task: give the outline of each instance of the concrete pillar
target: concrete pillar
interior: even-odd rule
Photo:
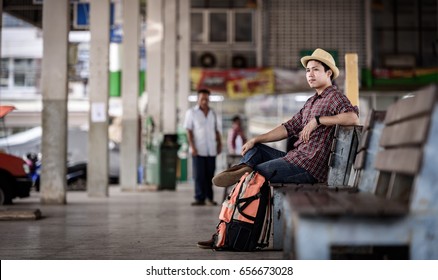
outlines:
[[[45,0],[43,7],[43,50],[42,73],[42,100],[43,104],[42,119],[42,127],[43,131],[42,144],[41,200],[41,203],[66,204],[66,173],[67,151],[67,130],[68,126],[67,117],[67,85],[68,35],[70,23],[69,8],[69,0]]]
[[[3,0],[0,0],[0,57],[1,55],[1,49],[2,35],[1,37],[2,29],[2,21],[3,5]]]
[[[121,147],[120,170],[120,184],[123,190],[135,190],[137,186],[137,174],[139,142],[138,115],[139,68],[139,47],[140,5],[139,0],[134,0],[126,1],[123,1],[123,35],[122,80],[122,104],[123,108],[122,125],[122,138]]]
[[[176,44],[177,26],[176,7],[177,5],[176,0],[165,0],[164,17],[164,85],[163,100],[164,98],[163,107],[163,133],[176,133],[176,54]]]
[[[87,184],[88,195],[91,197],[104,197],[108,196],[108,177],[109,173],[108,162],[108,110],[109,82],[108,78],[109,64],[109,48],[110,0],[90,0],[90,31],[91,35],[90,42],[90,109],[88,149]]]
[[[162,80],[163,76],[162,71],[162,58],[163,52],[162,48],[163,42],[163,16],[162,1],[147,1],[147,24],[146,39],[147,61],[147,78],[146,82],[147,86],[148,101],[147,108],[147,115],[151,116],[155,124],[155,131],[162,131],[162,123],[161,119],[162,111]]]
[[[188,98],[191,89],[190,82],[190,43],[191,39],[190,24],[190,0],[179,0],[179,20],[178,24],[179,28],[178,53],[178,102],[178,115],[177,124],[182,127],[185,115],[185,113],[188,109],[189,105]]]

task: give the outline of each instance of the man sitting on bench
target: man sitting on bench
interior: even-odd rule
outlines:
[[[271,183],[314,183],[327,181],[329,154],[333,136],[332,129],[335,125],[358,125],[359,121],[357,107],[353,107],[348,98],[331,82],[339,76],[339,71],[332,56],[327,52],[321,49],[316,49],[311,56],[301,57],[301,63],[306,69],[306,76],[309,86],[317,91],[315,95],[309,98],[302,109],[289,120],[266,133],[250,139],[242,148],[242,158],[239,164],[231,167],[215,176],[212,181],[216,186],[227,187],[236,183],[244,173],[254,170],[269,179]],[[295,135],[298,139],[291,150],[286,153],[261,144],[264,143],[278,141]]]

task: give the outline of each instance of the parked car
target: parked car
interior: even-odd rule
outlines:
[[[27,197],[30,195],[30,191],[32,184],[32,180],[28,175],[29,167],[26,162],[22,159],[18,157],[1,152],[0,153],[0,205],[7,204],[11,204],[13,199],[17,197]]]
[[[32,181],[29,175],[29,166],[22,158],[0,151],[0,205],[7,204],[11,204],[13,199],[17,197],[28,197],[30,194],[30,190],[32,185]],[[11,106],[0,106],[0,120],[3,120],[4,116],[15,108]]]
[[[41,153],[42,137],[42,127],[37,127],[9,136],[7,140],[0,139],[0,149],[7,149],[9,153],[20,157],[24,155],[33,154],[37,155]],[[88,132],[86,129],[78,128],[69,128],[68,133],[68,155],[67,174],[70,170],[77,175],[77,169],[86,170],[86,164],[88,161],[87,145],[88,147]],[[110,140],[108,144],[109,150],[109,182],[112,184],[117,184],[119,180],[119,144]],[[73,176],[67,176],[68,182],[74,184],[78,181],[75,178],[81,179],[83,177]],[[84,182],[77,182],[82,184]]]

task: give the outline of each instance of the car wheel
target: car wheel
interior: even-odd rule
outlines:
[[[6,186],[4,186],[1,182],[0,189],[0,205],[12,204],[12,200],[11,195],[8,190]]]
[[[87,183],[86,178],[77,178],[77,179],[72,181],[67,184],[67,189],[71,191],[85,191]]]
[[[2,187],[0,185],[0,205],[3,205],[5,201],[5,193]]]

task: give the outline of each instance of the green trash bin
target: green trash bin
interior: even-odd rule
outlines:
[[[176,190],[178,153],[179,145],[177,141],[177,134],[168,134],[164,135],[160,134],[156,134],[153,138],[152,143],[147,150],[146,180],[147,185],[148,184],[156,185],[159,190]]]
[[[160,180],[159,189],[175,190],[176,188],[177,175],[178,155],[179,145],[177,139],[177,134],[166,134],[163,138],[160,148],[160,157],[161,161],[160,168]]]

